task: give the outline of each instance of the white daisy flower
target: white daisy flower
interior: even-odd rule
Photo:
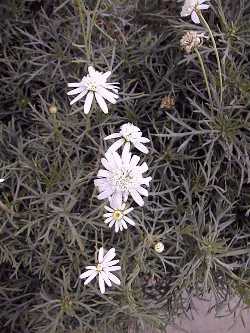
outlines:
[[[114,139],[119,138],[119,140],[114,143],[110,146],[109,150],[115,151],[119,149],[123,144],[127,145],[130,150],[130,144],[131,142],[134,146],[136,148],[140,151],[146,154],[148,153],[148,148],[142,143],[146,143],[150,141],[148,138],[142,137],[142,133],[140,129],[136,126],[130,123],[125,123],[127,124],[123,124],[120,128],[120,132],[118,133],[114,133],[104,138],[104,140]]]
[[[200,20],[196,12],[197,10],[201,10],[208,9],[209,7],[209,5],[203,3],[208,1],[210,0],[185,0],[181,13],[180,12],[181,17],[184,17],[191,16],[192,21],[196,24],[200,24]]]
[[[85,100],[84,107],[84,113],[88,114],[91,108],[94,96],[95,96],[97,102],[104,113],[108,113],[108,108],[105,99],[111,103],[115,104],[118,97],[118,89],[117,85],[120,84],[116,82],[114,83],[110,83],[106,82],[108,78],[111,74],[111,71],[104,73],[97,71],[91,66],[89,66],[87,75],[83,77],[82,81],[78,83],[68,83],[68,87],[76,88],[67,93],[67,95],[78,95],[70,102],[70,106],[75,103],[86,95],[87,95]]]
[[[0,183],[4,182],[6,180],[1,178],[0,179]]]
[[[98,264],[95,266],[87,266],[86,269],[87,271],[83,273],[78,277],[81,279],[86,279],[84,283],[84,285],[86,285],[90,282],[96,277],[98,276],[99,286],[101,293],[104,294],[105,292],[105,284],[110,287],[111,287],[112,283],[110,282],[116,283],[114,284],[120,285],[120,280],[112,273],[110,272],[121,270],[121,266],[116,266],[117,263],[119,263],[119,260],[113,260],[116,255],[115,250],[116,249],[112,248],[104,255],[104,249],[100,247],[98,255]]]
[[[127,216],[126,215],[130,213],[133,209],[132,207],[127,209],[125,209],[125,203],[122,203],[122,206],[112,205],[112,207],[104,206],[104,207],[108,212],[102,216],[106,218],[104,222],[104,223],[108,224],[110,228],[114,226],[115,228],[115,232],[122,231],[124,230],[122,229],[127,229],[127,223],[133,226],[135,225],[135,222]]]
[[[139,206],[143,206],[144,202],[141,196],[148,196],[148,192],[142,185],[148,186],[152,178],[150,177],[143,178],[142,174],[148,170],[148,166],[145,162],[139,166],[140,157],[136,155],[132,155],[129,151],[128,146],[125,145],[121,156],[116,152],[111,151],[106,153],[104,158],[100,159],[105,169],[100,169],[97,175],[99,179],[95,179],[95,184],[101,193],[98,195],[98,199],[102,200],[103,199],[109,198],[110,203],[113,205],[121,206],[122,202],[126,202],[130,194],[135,201]]]

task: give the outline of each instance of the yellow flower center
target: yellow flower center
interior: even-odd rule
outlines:
[[[96,269],[97,272],[101,272],[102,270],[102,265],[101,264],[97,264]]]
[[[122,216],[123,218],[123,213],[119,210],[114,210],[113,215],[113,219],[116,221],[121,220]]]
[[[88,90],[95,92],[97,89],[97,88],[96,84],[92,83],[91,82],[88,86]]]

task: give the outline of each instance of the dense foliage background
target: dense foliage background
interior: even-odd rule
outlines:
[[[160,328],[173,320],[175,316],[188,310],[192,296],[210,292],[214,294],[218,304],[232,295],[239,295],[242,302],[238,307],[250,304],[249,244],[250,240],[250,101],[250,3],[246,0],[212,1],[212,7],[204,13],[215,37],[222,65],[223,81],[223,100],[220,104],[218,70],[215,55],[209,38],[199,50],[205,63],[214,104],[209,102],[205,84],[196,53],[186,55],[180,48],[180,39],[186,30],[204,29],[180,18],[181,3],[171,0],[88,0],[43,0],[8,0],[1,3],[0,97],[0,177],[7,179],[0,186],[0,319],[1,333],[51,332],[127,332],[129,324],[141,326],[145,322]],[[133,213],[137,226],[117,235],[103,223],[103,202],[97,200],[93,181],[100,166],[100,159],[107,147],[103,137],[115,131],[125,122],[134,122],[151,141],[150,154],[145,157],[153,178],[149,197],[143,209],[137,207]],[[67,82],[78,82],[85,74],[89,63],[104,71],[112,69],[112,80],[121,82],[121,99],[106,116],[96,106],[87,118],[83,113],[83,102],[70,107],[67,95]],[[100,247],[115,247],[122,266],[121,287],[111,289],[102,296],[94,282],[85,288],[78,278],[86,265],[94,263],[95,250]],[[161,255],[154,252],[154,245],[159,239],[165,244],[165,250]],[[176,105],[160,107],[162,99],[167,96]],[[51,113],[51,105],[58,107],[56,113]]]

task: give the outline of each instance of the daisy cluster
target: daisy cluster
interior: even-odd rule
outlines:
[[[147,138],[142,136],[141,130],[136,126],[130,123],[126,123],[121,126],[119,132],[111,134],[104,138],[105,141],[115,139],[116,141],[109,147],[101,161],[103,167],[98,171],[97,178],[94,182],[99,192],[98,199],[105,200],[110,204],[104,206],[105,212],[103,216],[105,224],[114,229],[116,233],[127,229],[128,225],[135,226],[135,222],[128,215],[132,212],[134,208],[128,206],[128,201],[131,197],[137,205],[144,206],[144,201],[143,197],[148,197],[148,192],[147,188],[152,178],[150,177],[144,177],[144,173],[148,171],[148,166],[146,162],[140,163],[140,156],[131,153],[132,147],[143,153],[148,154],[148,149],[145,144],[151,141]],[[106,101],[115,104],[118,98],[118,82],[110,83],[106,81],[110,77],[111,72],[102,73],[89,66],[87,75],[83,77],[79,83],[69,83],[67,87],[76,88],[67,93],[70,95],[78,95],[70,102],[71,106],[82,98],[86,96],[84,104],[84,113],[87,114],[91,109],[94,98],[101,109],[104,113],[108,113],[108,108]],[[94,278],[98,278],[101,293],[105,293],[105,285],[110,287],[112,282],[119,285],[120,281],[111,271],[121,270],[121,266],[115,266],[120,260],[112,260],[115,256],[115,249],[111,248],[104,256],[104,249],[100,248],[98,254],[98,261],[96,266],[86,266],[86,272],[80,275],[80,279],[85,279],[85,285],[92,281]]]
[[[107,200],[108,204],[104,206],[105,212],[103,216],[105,224],[114,229],[116,233],[128,229],[128,225],[135,226],[134,220],[127,216],[135,209],[128,204],[130,198],[138,205],[144,206],[144,197],[148,197],[148,192],[147,188],[152,178],[143,176],[148,170],[148,166],[146,162],[140,163],[140,157],[130,151],[134,148],[142,153],[148,154],[148,149],[146,145],[150,140],[142,135],[141,129],[131,123],[127,123],[122,125],[117,133],[113,133],[104,138],[105,141],[110,140],[116,140],[108,149],[101,160],[102,167],[98,172],[94,183],[99,192],[98,197],[99,200]],[[111,71],[101,72],[90,66],[88,68],[88,74],[84,76],[80,82],[72,83],[68,83],[68,87],[73,89],[67,93],[69,96],[76,95],[70,102],[70,106],[84,98],[84,113],[89,114],[93,104],[98,105],[105,114],[109,113],[107,103],[115,104],[119,98],[118,92],[119,88],[119,82],[107,82],[111,75]],[[80,275],[80,279],[85,279],[85,286],[95,278],[98,278],[101,293],[105,293],[105,285],[111,287],[112,282],[120,286],[120,280],[111,272],[120,270],[122,268],[118,264],[119,260],[112,260],[116,257],[115,249],[111,248],[105,255],[105,251],[102,246],[98,252],[98,259],[96,265],[86,267],[86,271]],[[200,15],[202,10],[209,8],[208,0],[185,0],[180,15],[183,17],[191,16],[192,21],[196,24],[200,23]],[[195,48],[200,46],[205,35],[192,30],[184,36],[181,41],[182,47],[189,53]],[[155,251],[161,253],[164,249],[164,245],[160,242],[155,245]]]

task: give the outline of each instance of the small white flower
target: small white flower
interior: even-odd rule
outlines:
[[[139,206],[143,206],[144,202],[141,195],[148,196],[148,192],[142,185],[148,186],[152,178],[151,177],[143,178],[142,174],[148,170],[148,166],[145,162],[139,166],[140,157],[136,155],[132,155],[129,151],[127,146],[125,146],[121,156],[116,152],[111,151],[106,153],[104,158],[100,159],[105,169],[100,169],[97,175],[99,179],[95,179],[95,184],[101,193],[97,196],[100,200],[108,198],[111,204],[121,206],[122,202],[126,202],[130,193],[134,200]]]
[[[119,149],[123,144],[128,145],[128,146],[130,150],[130,143],[132,143],[136,149],[137,148],[140,151],[146,154],[148,153],[148,148],[142,143],[146,143],[150,141],[148,138],[142,137],[142,133],[140,129],[136,126],[130,123],[126,123],[120,127],[120,131],[121,132],[112,134],[104,138],[104,140],[119,138],[119,140],[114,143],[110,146],[109,150],[115,151]]]
[[[82,81],[78,83],[68,83],[68,87],[72,87],[76,88],[67,93],[67,95],[78,95],[70,102],[70,106],[75,103],[86,95],[87,95],[85,100],[84,107],[84,113],[87,114],[89,113],[93,100],[94,95],[97,102],[104,113],[108,113],[108,108],[105,99],[111,103],[115,104],[118,97],[118,89],[117,85],[120,84],[116,82],[114,83],[110,83],[106,82],[111,73],[110,71],[104,73],[97,71],[91,66],[89,66],[88,69],[89,74],[83,77]]]
[[[133,226],[135,225],[135,222],[127,216],[125,216],[133,210],[133,208],[132,207],[127,209],[125,209],[125,204],[124,202],[121,206],[113,205],[110,206],[112,207],[104,206],[104,207],[108,212],[102,216],[106,218],[104,222],[104,223],[109,224],[110,228],[114,226],[115,228],[115,232],[122,231],[124,230],[122,229],[127,229],[127,223]]]
[[[197,10],[201,10],[208,9],[209,7],[209,5],[203,3],[208,1],[210,0],[185,0],[180,16],[183,17],[191,16],[192,21],[196,24],[200,24],[200,20],[196,12]]]
[[[116,255],[115,250],[116,249],[112,248],[104,255],[104,249],[100,247],[98,255],[98,264],[95,266],[87,266],[86,269],[87,271],[81,274],[79,278],[82,279],[86,279],[84,283],[84,285],[86,285],[90,282],[96,277],[98,276],[99,286],[101,293],[104,294],[105,292],[105,284],[110,287],[112,285],[111,281],[116,284],[120,286],[120,280],[112,273],[110,272],[121,270],[121,266],[116,266],[117,263],[119,263],[119,260],[113,260]]]
[[[162,253],[164,250],[164,244],[161,242],[159,242],[155,244],[154,248],[157,253]]]
[[[0,179],[0,183],[4,182],[6,180],[1,178]]]

